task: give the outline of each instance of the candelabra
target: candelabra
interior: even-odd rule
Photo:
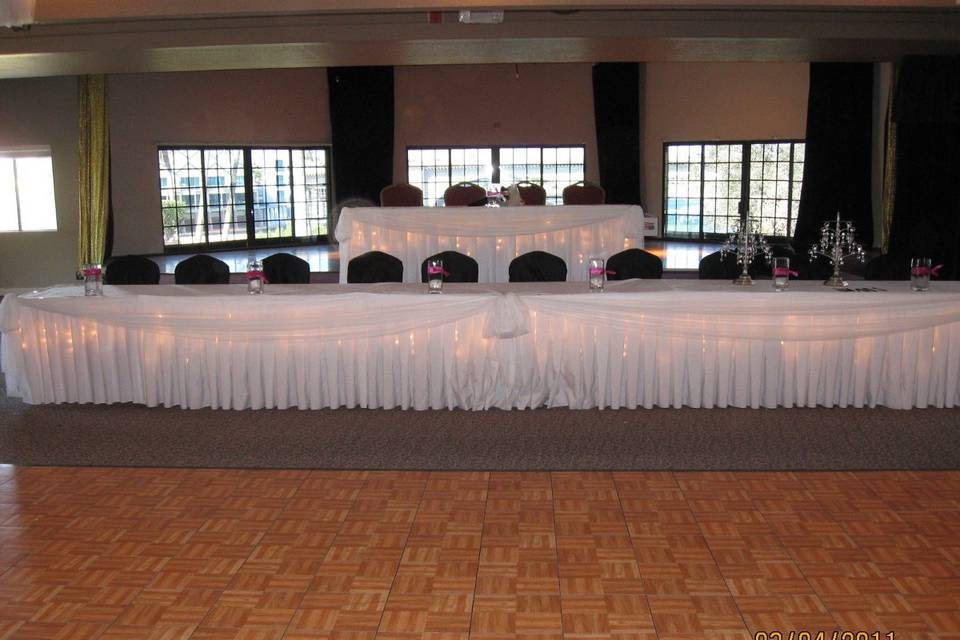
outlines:
[[[840,272],[841,265],[846,258],[854,257],[862,263],[864,259],[864,253],[862,247],[855,239],[855,228],[851,221],[842,221],[838,212],[835,221],[824,222],[821,228],[821,235],[820,240],[812,245],[809,251],[810,258],[814,259],[819,256],[826,257],[831,263],[833,267],[833,275],[824,281],[824,285],[838,288],[847,286],[847,282],[842,279]]]
[[[728,237],[721,247],[721,257],[725,257],[726,253],[735,253],[737,264],[741,265],[743,272],[732,282],[736,285],[745,286],[753,285],[753,281],[748,272],[749,265],[757,254],[762,254],[765,260],[769,261],[772,251],[761,234],[752,230],[755,226],[755,222],[748,217],[741,221],[739,229]]]

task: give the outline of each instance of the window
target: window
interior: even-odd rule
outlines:
[[[698,238],[734,232],[740,222],[740,202],[746,200],[751,216],[759,222],[761,233],[767,235],[793,237],[802,181],[805,144],[801,141],[773,141],[739,142],[716,143],[669,143],[665,145],[664,168],[665,236]]]
[[[547,192],[547,204],[562,204],[562,189],[585,178],[585,146],[551,146],[550,147],[532,146],[471,148],[407,148],[407,182],[421,188],[424,194],[424,204],[428,206],[443,206],[443,192],[448,187],[462,181],[475,182],[489,189],[524,181],[541,184]]]
[[[162,147],[158,150],[164,241],[164,246],[201,245],[220,243],[280,242],[328,235],[330,177],[329,170],[329,150],[325,148],[262,148],[256,147],[204,148]]]
[[[50,147],[14,147],[0,149],[0,232],[39,231],[53,231],[57,229],[52,160]]]

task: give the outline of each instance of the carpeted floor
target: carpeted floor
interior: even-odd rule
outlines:
[[[295,410],[237,411],[148,408],[137,405],[29,405],[6,397],[0,380],[0,463],[34,465],[464,470],[776,470],[960,469],[960,409],[895,411],[886,409],[719,409],[587,410],[546,409],[518,411]]]

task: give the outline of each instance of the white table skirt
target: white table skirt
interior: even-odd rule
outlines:
[[[954,407],[960,394],[960,283],[934,283],[932,291],[912,294],[904,282],[869,284],[887,291],[837,292],[816,283],[792,283],[790,291],[775,293],[763,282],[748,290],[735,289],[725,281],[631,281],[610,284],[607,293],[591,294],[579,283],[511,285],[447,285],[442,295],[427,295],[424,285],[269,285],[267,295],[249,296],[240,285],[105,287],[105,298],[84,298],[78,285],[5,298],[1,304],[2,362],[9,394],[30,403],[123,402],[192,408],[304,408],[343,407],[500,409],[567,406],[572,408],[697,407]]]
[[[560,256],[567,263],[567,281],[587,281],[586,261],[591,257],[607,257],[624,249],[643,246],[644,220],[642,207],[623,205],[595,206],[450,207],[343,208],[334,234],[340,246],[340,283],[346,283],[348,262],[351,258],[371,250],[380,250],[399,258],[403,264],[403,282],[420,283],[420,265],[428,256],[447,250],[459,251],[478,260],[479,282],[508,282],[508,265],[514,257],[538,249]]]

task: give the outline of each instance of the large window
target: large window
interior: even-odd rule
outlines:
[[[161,147],[158,152],[164,240],[166,246],[295,241],[301,239],[314,239],[328,234],[329,190],[329,150],[325,148],[263,148],[255,147],[208,148]]]
[[[664,236],[701,238],[734,232],[739,223],[741,206],[747,206],[751,217],[759,221],[761,233],[767,235],[793,237],[802,181],[805,146],[802,141],[740,141],[716,143],[669,143],[665,145],[664,166],[664,207],[665,215]]]
[[[541,184],[547,192],[547,204],[562,204],[562,189],[585,178],[585,147],[574,146],[527,146],[464,148],[407,148],[407,181],[423,190],[425,206],[443,206],[443,192],[448,187],[462,181],[476,182],[489,190],[525,181]]]
[[[49,147],[14,147],[0,149],[0,232],[39,231],[57,230],[57,224],[51,151]]]

